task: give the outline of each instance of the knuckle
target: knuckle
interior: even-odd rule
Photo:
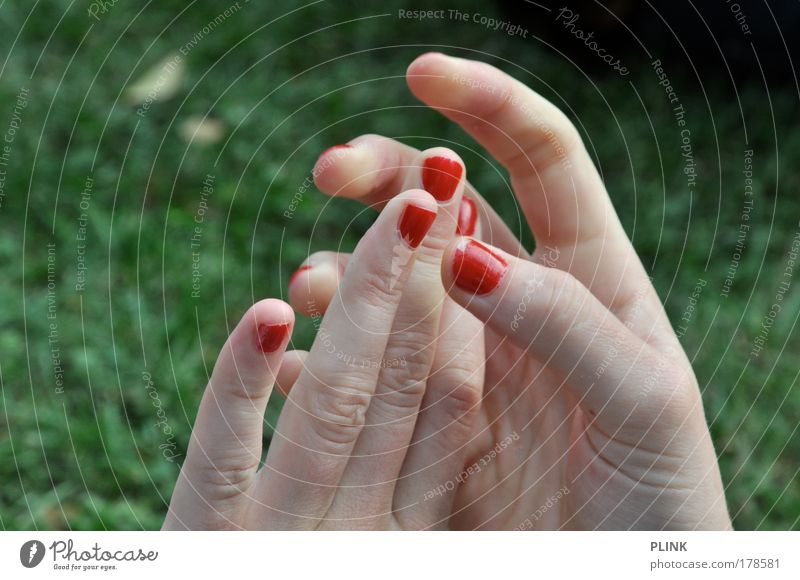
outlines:
[[[237,376],[225,381],[221,381],[216,384],[213,389],[219,388],[225,395],[235,401],[243,402],[249,406],[257,408],[262,404],[266,402],[269,393],[269,389],[263,388],[264,380],[264,375],[248,374],[239,372]]]
[[[218,463],[205,462],[200,466],[195,468],[195,472],[191,474],[190,480],[196,481],[198,489],[204,490],[205,499],[211,502],[219,502],[233,499],[245,493],[251,486],[255,478],[259,463],[258,459],[249,458],[241,462],[232,458]]]
[[[475,366],[470,366],[466,364],[451,364],[446,369],[441,371],[432,383],[431,388],[434,398],[434,404],[440,404],[449,424],[468,422],[468,418],[478,409],[482,401],[483,381],[483,370]]]
[[[394,423],[409,419],[413,419],[417,414],[425,392],[426,382],[409,376],[388,378],[383,384],[385,388],[374,398],[370,407],[370,424],[374,426],[386,423]]]
[[[324,450],[336,452],[351,445],[355,442],[365,423],[366,414],[371,398],[368,393],[351,387],[334,387],[326,386],[316,391],[309,406],[309,412],[311,416],[311,425]]]
[[[387,420],[398,420],[398,413],[414,413],[418,410],[426,389],[426,383],[430,370],[433,356],[432,349],[427,346],[430,342],[423,333],[411,330],[403,332],[403,344],[392,344],[386,351],[385,367],[381,369],[377,394],[372,403],[375,412]]]
[[[446,410],[454,422],[462,422],[473,412],[477,409],[482,400],[482,394],[478,386],[477,382],[469,380],[465,382],[455,383],[447,393],[443,403],[446,406]]]
[[[560,163],[571,155],[582,145],[582,139],[576,127],[560,110],[557,109],[551,120],[546,120],[541,115],[531,121],[533,136],[527,139],[527,143],[509,158],[505,163],[513,173],[528,174],[535,168],[537,173],[542,172],[552,165]]]
[[[656,378],[645,381],[645,387],[649,401],[648,407],[653,417],[667,425],[675,425],[683,423],[701,404],[698,389],[693,377],[679,370],[670,367],[670,362],[660,357],[651,367],[650,375]]]
[[[545,281],[542,287],[546,290],[540,295],[545,315],[555,322],[573,326],[577,321],[577,314],[587,295],[585,287],[573,276],[567,272],[552,268],[546,268],[544,271]]]
[[[356,289],[357,294],[362,302],[368,305],[376,308],[385,309],[390,306],[392,309],[399,300],[401,292],[395,276],[392,273],[381,270],[371,271],[364,273],[357,282]]]

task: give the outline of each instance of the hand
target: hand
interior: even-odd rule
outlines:
[[[380,513],[360,514],[358,490],[346,484],[361,477],[356,454],[365,441],[362,435],[364,421],[375,412],[393,413],[392,401],[405,399],[400,386],[418,392],[409,366],[394,363],[400,345],[393,331],[396,317],[407,316],[409,303],[402,301],[416,256],[426,247],[420,244],[428,233],[449,229],[453,219],[444,212],[438,215],[437,201],[419,189],[405,192],[390,202],[356,248],[337,294],[329,306],[312,349],[302,361],[297,353],[283,356],[293,325],[293,311],[280,300],[265,300],[252,307],[232,333],[218,359],[199,409],[186,458],[164,524],[164,529],[303,529],[349,527],[402,527],[402,517],[393,515],[391,507],[397,495],[408,492],[393,485],[405,458],[393,456],[379,475],[388,483],[370,491],[385,507]],[[264,413],[275,378],[295,384],[280,417],[263,469],[259,471]],[[386,398],[383,407],[368,404],[382,395]],[[464,184],[456,180],[459,197]]]
[[[468,184],[467,195],[476,202],[484,239],[495,246],[460,237],[448,246],[442,261],[442,281],[450,297],[486,324],[485,388],[464,468],[481,466],[458,487],[450,521],[454,527],[517,529],[727,529],[731,527],[714,450],[704,417],[700,392],[690,364],[672,329],[658,297],[618,219],[603,184],[575,128],[557,108],[519,82],[487,64],[428,53],[410,65],[407,80],[415,96],[460,125],[508,169],[515,194],[537,241],[537,249],[530,258],[498,216]],[[317,186],[328,194],[357,198],[379,206],[393,197],[417,151],[392,140],[370,134],[351,141],[351,152],[332,161],[324,155],[317,165]],[[337,280],[321,269],[307,291],[324,305]],[[441,371],[453,366],[464,376],[471,376],[470,363],[461,358],[442,356]],[[496,444],[514,434],[520,439],[501,450]],[[328,255],[327,259],[339,263],[347,258]]]
[[[338,292],[329,305],[313,347],[308,354],[284,353],[293,325],[293,311],[280,300],[263,300],[250,309],[230,336],[220,354],[202,400],[187,453],[163,529],[298,529],[431,527],[437,514],[449,514],[452,505],[436,506],[449,498],[434,501],[424,513],[401,509],[425,491],[413,488],[418,479],[397,480],[401,470],[417,463],[429,464],[424,447],[406,453],[417,416],[416,408],[431,366],[423,361],[435,343],[425,332],[438,333],[438,314],[426,322],[424,294],[412,293],[430,283],[418,277],[431,268],[426,277],[440,286],[438,273],[441,254],[455,229],[455,213],[448,210],[448,202],[458,206],[463,185],[463,166],[457,158],[444,164],[459,175],[445,179],[450,198],[437,200],[417,188],[393,198],[361,241],[349,261]],[[264,413],[276,377],[279,384],[293,384],[276,429],[265,463],[260,471]],[[463,443],[456,436],[452,441],[454,454]],[[397,327],[412,319],[419,328]],[[362,489],[359,482],[366,480],[376,484]],[[420,348],[409,342],[409,336],[420,340]]]

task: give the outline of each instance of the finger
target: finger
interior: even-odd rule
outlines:
[[[290,277],[288,283],[288,294],[289,302],[296,312],[312,317],[323,315],[335,294],[350,258],[351,254],[328,251],[319,251],[308,257]],[[455,234],[466,236],[479,235],[476,231],[478,220],[478,211],[475,202],[466,196],[461,196]]]
[[[445,296],[440,276],[442,253],[456,230],[465,174],[463,161],[449,149],[438,147],[423,152],[413,160],[407,173],[404,188],[422,187],[437,199],[439,206],[437,217],[417,253],[414,267],[406,284],[385,353],[386,364],[380,370],[375,393],[367,412],[365,426],[357,442],[328,517],[350,527],[380,528],[391,512],[394,489],[417,419],[417,415],[436,349],[442,306]]]
[[[461,471],[474,413],[478,410],[471,402],[481,396],[483,359],[483,324],[448,298],[444,302],[432,371],[427,381],[421,412],[418,417],[410,417],[416,424],[413,437],[395,493],[395,513],[404,523],[404,527],[419,529],[443,526],[451,509],[453,498],[450,490],[440,491]],[[346,264],[349,255],[330,252],[320,252],[309,257],[291,283],[289,296],[293,307],[310,315],[321,305],[328,304],[337,286],[342,263]],[[393,445],[398,449],[387,451],[361,449],[361,441],[375,441],[367,433],[374,421],[368,412],[365,428],[354,451],[353,463],[357,460],[374,467],[373,473],[394,473],[397,467],[373,465],[386,459],[385,455],[400,454],[407,442],[407,427],[396,425],[403,420],[377,425],[379,436],[397,434],[401,439]],[[462,235],[481,234],[474,201],[462,196],[455,232]],[[392,488],[380,482],[391,482],[392,478],[384,476],[380,481],[372,480],[367,488],[364,482],[354,484],[352,493],[359,498],[358,506],[364,506],[366,493],[385,497],[386,490]],[[371,527],[368,518],[348,520],[350,527],[357,521],[364,527]],[[309,264],[313,264],[314,274],[306,280],[303,276]],[[409,290],[414,278],[414,273],[406,286],[406,295],[419,296]],[[283,388],[283,366],[278,378],[279,389]],[[383,513],[382,508],[372,505],[372,513]],[[382,396],[377,391],[372,405]],[[435,224],[427,238],[434,237]],[[409,389],[405,388],[405,398],[410,399]],[[437,279],[438,293],[444,293]],[[400,333],[396,326],[392,336]],[[361,471],[362,478],[370,473]],[[308,304],[314,305],[309,313]]]
[[[263,507],[256,511],[256,522],[280,528],[314,528],[328,511],[355,443],[363,427],[367,408],[374,390],[404,285],[414,262],[415,252],[436,217],[437,202],[425,191],[413,190],[398,196],[390,202],[360,242],[354,252],[337,293],[323,318],[317,337],[282,412],[256,492]]]
[[[405,529],[443,529],[447,527],[454,500],[454,492],[460,484],[465,460],[482,399],[485,356],[484,349],[483,323],[447,297],[442,311],[441,332],[418,419],[397,486],[394,499],[394,511]]]
[[[413,161],[421,154],[419,150],[383,136],[368,134],[354,139],[347,145],[326,150],[319,158],[314,169],[315,183],[322,192],[329,195],[357,199],[366,205],[381,209],[385,203],[407,187],[409,180],[418,179],[419,170]],[[483,226],[483,238],[513,255],[528,255],[516,237],[495,211],[470,184],[465,182],[465,195],[475,202],[478,216]]]
[[[648,389],[654,369],[660,369],[663,378],[674,369],[664,368],[658,352],[634,335],[584,286],[568,273],[516,258],[470,238],[460,238],[449,247],[443,260],[442,277],[450,296],[493,329],[560,373],[581,402],[581,408],[612,434],[619,428],[635,428],[631,433],[640,433],[643,419],[649,428],[672,398],[669,388]]]
[[[292,309],[282,301],[269,299],[257,303],[247,312],[232,333],[221,351],[200,405],[185,460],[176,487],[164,528],[173,529],[223,529],[236,526],[241,520],[242,500],[252,485],[261,459],[264,411],[294,323]]]
[[[290,277],[288,283],[288,294],[289,302],[296,312],[312,317],[324,314],[338,287],[351,255],[352,254],[328,251],[319,251],[308,257]],[[463,195],[459,205],[456,227],[456,235],[471,236],[475,234],[478,221],[478,211],[475,201]]]
[[[395,491],[393,510],[405,529],[443,529],[447,527],[454,501],[454,495],[471,441],[482,398],[485,357],[483,323],[446,296],[442,310],[435,354],[413,435]],[[463,197],[456,227],[458,235],[480,235],[481,225],[468,198]]]
[[[284,357],[276,377],[275,385],[284,397],[288,397],[290,391],[299,376],[308,355],[308,351],[296,350],[285,352]]]
[[[561,249],[560,256],[554,266],[569,271],[589,288],[606,306],[616,310],[625,310],[641,293],[641,288],[647,288],[645,297],[654,313],[660,313],[660,303],[618,219],[602,181],[574,126],[559,109],[523,84],[488,64],[452,57],[437,53],[429,53],[416,58],[407,71],[408,86],[418,98],[460,125],[509,170],[516,195],[537,241],[537,248],[549,246]]]
[[[408,68],[407,79],[410,89],[419,99],[459,124],[508,169],[520,197],[520,203],[538,241],[551,244],[576,243],[585,238],[609,235],[608,227],[619,226],[604,187],[575,127],[559,109],[523,84],[488,64],[429,52],[417,58]]]
[[[288,294],[289,302],[296,311],[310,317],[320,317],[326,312],[331,300],[335,294],[350,258],[350,254],[325,251],[315,253],[308,257],[292,275],[288,282]]]

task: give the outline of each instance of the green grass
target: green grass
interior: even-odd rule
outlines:
[[[699,182],[690,199],[682,172],[679,131],[646,59],[629,56],[632,74],[626,81],[598,70],[585,74],[533,39],[511,39],[472,23],[398,21],[396,1],[368,9],[358,2],[320,2],[267,24],[296,5],[288,2],[249,3],[200,41],[185,60],[186,76],[174,98],[157,101],[142,119],[122,95],[125,88],[217,16],[226,6],[168,1],[148,5],[120,1],[96,22],[87,16],[84,3],[45,0],[25,20],[33,3],[3,3],[0,45],[8,59],[0,77],[0,132],[5,132],[20,86],[31,91],[12,147],[0,216],[0,261],[5,280],[0,285],[0,523],[4,529],[159,528],[179,468],[159,453],[165,437],[156,426],[155,392],[182,453],[208,372],[230,328],[255,299],[284,296],[287,276],[311,250],[352,248],[373,217],[354,202],[327,199],[313,189],[304,195],[292,220],[283,215],[323,148],[367,132],[381,133],[423,147],[445,142],[465,158],[471,178],[516,229],[520,228],[514,200],[498,171],[467,136],[433,112],[419,108],[401,78],[409,62],[422,51],[437,47],[497,64],[572,112],[601,168],[617,209],[675,322],[679,321],[698,278],[708,281],[683,340],[699,378],[737,529],[799,528],[800,397],[796,382],[798,292],[792,286],[760,357],[749,356],[762,320],[773,302],[791,238],[798,229],[798,131],[789,125],[796,104],[792,86],[766,93],[757,83],[739,90],[754,158],[756,196],[749,235],[729,298],[719,296],[741,223],[744,136],[738,103],[724,77],[704,82],[707,98],[677,59],[669,71],[688,114]],[[201,298],[192,299],[192,256],[189,244],[203,181],[210,172],[215,178],[201,240]],[[209,146],[187,146],[176,128],[186,117],[209,114],[225,123],[226,139]],[[80,194],[89,175],[94,179],[88,213],[86,289],[75,292]],[[56,318],[48,319],[48,248],[55,243],[53,277]],[[57,345],[64,370],[64,393],[57,393],[51,355]],[[314,327],[303,319],[293,343],[308,347]],[[472,0],[459,3],[463,11],[497,14],[489,4]],[[57,343],[48,343],[51,322],[57,324]],[[154,392],[145,389],[144,371],[153,376]]]

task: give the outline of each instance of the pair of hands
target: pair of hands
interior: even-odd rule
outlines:
[[[694,374],[649,279],[618,220],[604,186],[574,127],[556,107],[517,81],[487,64],[431,53],[421,56],[410,65],[406,79],[416,97],[460,125],[509,170],[517,199],[536,238],[537,248],[532,257],[466,179],[463,163],[455,153],[442,147],[421,152],[388,138],[368,134],[322,154],[314,171],[317,185],[326,194],[356,198],[382,211],[351,256],[326,251],[312,255],[290,281],[289,298],[295,310],[322,318],[311,352],[285,351],[294,320],[292,307],[273,298],[256,303],[232,332],[219,357],[201,403],[186,457],[163,528],[168,529],[728,529],[730,524],[718,467]],[[288,396],[265,461],[261,461],[264,410],[275,383]]]

